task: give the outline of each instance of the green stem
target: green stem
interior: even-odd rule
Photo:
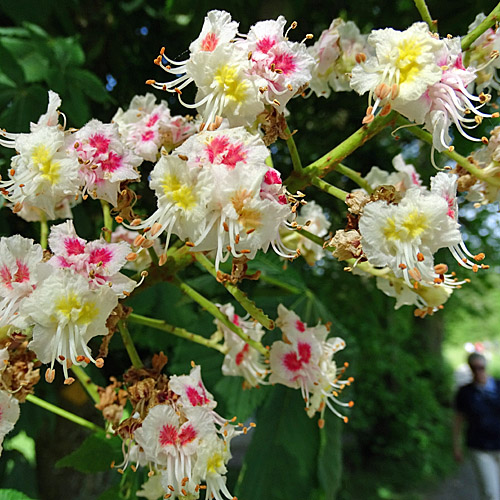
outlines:
[[[173,326],[162,320],[154,319],[133,313],[128,316],[127,320],[132,323],[139,324],[170,333],[174,335],[199,344],[209,348],[215,349],[224,354],[226,353],[226,349],[219,343],[197,334],[192,333],[183,328]]]
[[[385,128],[396,120],[397,114],[392,112],[383,117],[379,115],[368,125],[364,125],[332,150],[311,164],[303,168],[301,172],[293,171],[285,181],[287,188],[290,192],[295,192],[303,189],[312,183],[313,177],[323,177],[335,169],[344,159]]]
[[[134,368],[138,369],[142,369],[144,366],[140,358],[136,349],[129,331],[126,324],[122,319],[118,323],[119,330],[122,338],[123,343],[128,353],[130,359]]]
[[[488,29],[495,24],[500,17],[500,2],[496,6],[486,18],[472,31],[463,37],[461,41],[461,47],[463,51],[468,50],[474,41],[478,38]]]
[[[311,180],[312,184],[322,190],[334,197],[339,199],[345,201],[348,193],[345,191],[332,185],[318,177],[313,177]]]
[[[90,377],[81,366],[74,364],[70,367],[72,371],[91,398],[97,405],[100,401],[100,397],[97,390],[97,386],[93,383]]]
[[[294,170],[301,173],[303,169],[301,160],[293,137],[293,133],[292,133],[287,125],[284,132],[289,137],[286,141],[288,147],[292,162]]]
[[[274,321],[269,318],[250,298],[235,285],[228,282],[223,282],[222,284],[227,290],[255,320],[262,324],[266,329],[271,330],[275,327]],[[207,257],[200,252],[194,254],[196,259],[211,275],[217,279],[217,272],[214,265],[212,263]]]
[[[496,177],[491,177],[484,174],[483,170],[472,163],[465,157],[454,151],[444,150],[443,153],[478,179],[496,187],[500,187],[500,178]],[[418,138],[431,145],[432,145],[433,141],[432,135],[415,125],[406,129]],[[397,124],[400,126],[405,126],[412,123],[402,117],[398,117]]]
[[[57,415],[62,417],[75,423],[83,427],[85,427],[95,432],[106,432],[103,428],[87,420],[48,402],[34,395],[30,394],[26,398],[26,400]]]
[[[235,333],[248,344],[265,356],[269,356],[268,350],[259,342],[255,341],[246,335],[241,328],[234,324],[226,315],[221,312],[217,306],[196,291],[177,277],[173,277],[172,283],[180,288],[183,292],[200,305],[213,316]]]
[[[111,216],[109,204],[105,200],[100,200],[103,214],[105,232],[104,237],[108,244],[111,240],[111,234],[113,230],[113,220]]]
[[[305,226],[302,226],[302,228],[297,230],[301,236],[305,237],[306,238],[320,246],[323,247],[325,240],[322,238],[312,233],[306,229],[305,230]]]
[[[428,25],[431,32],[437,32],[437,22],[433,21],[428,8],[426,4],[425,0],[414,0],[415,5],[419,12],[421,16],[423,21],[425,21]]]
[[[47,249],[48,243],[48,236],[49,230],[48,223],[46,217],[46,216],[42,211],[40,222],[40,244],[43,250]]]
[[[356,183],[360,187],[366,191],[370,194],[374,191],[373,190],[368,182],[362,177],[360,173],[342,164],[338,164],[335,169],[335,171],[347,177]]]

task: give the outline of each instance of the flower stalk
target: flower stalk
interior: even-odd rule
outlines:
[[[424,21],[428,24],[430,31],[437,33],[437,22],[433,20],[431,16],[427,5],[425,0],[414,0],[415,5],[419,12],[421,16],[423,21]]]
[[[288,125],[287,125],[284,132],[288,138],[286,140],[287,145],[290,155],[292,161],[293,169],[298,172],[302,172],[303,168],[299,153],[293,137],[295,131],[291,132]]]
[[[100,200],[103,214],[104,224],[104,237],[107,243],[111,242],[111,234],[113,230],[113,222],[110,211],[110,207],[108,203],[102,199]]]
[[[481,36],[484,32],[495,24],[500,18],[500,3],[498,3],[494,9],[490,13],[476,28],[462,38],[461,43],[461,47],[463,51],[468,50],[474,41]]]
[[[313,177],[311,180],[312,184],[322,190],[334,197],[339,199],[345,201],[348,193],[345,191],[325,181],[318,177]]]
[[[134,368],[138,369],[142,369],[144,366],[139,356],[129,331],[126,324],[123,320],[118,321],[118,326],[122,339],[124,345]]]
[[[90,377],[81,366],[74,364],[71,367],[71,369],[74,374],[93,401],[97,404],[101,401],[98,393],[96,384],[93,383]]]

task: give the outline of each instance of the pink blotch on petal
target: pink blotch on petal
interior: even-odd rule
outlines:
[[[276,44],[276,40],[270,36],[266,36],[257,42],[257,50],[266,54],[267,54],[270,49]]]
[[[270,185],[275,184],[281,185],[282,183],[279,173],[275,170],[273,169],[269,169],[266,173],[264,177],[264,181],[265,183]]]
[[[85,245],[77,238],[73,238],[69,237],[71,238],[65,238],[64,241],[64,246],[66,251],[68,255],[78,255],[83,253],[85,249]]]
[[[20,283],[24,282],[29,281],[30,277],[29,269],[27,265],[18,259],[17,258],[16,263],[18,268],[17,271],[14,276],[14,281]]]
[[[243,148],[243,144],[234,145],[232,143],[228,148],[227,152],[220,161],[229,168],[233,170],[238,162],[245,162],[246,156],[246,152]]]
[[[296,66],[293,55],[289,53],[279,53],[274,56],[272,63],[275,65],[275,68],[280,70],[286,75],[287,75],[295,71]]]
[[[297,347],[301,362],[305,364],[309,363],[311,356],[311,345],[307,343],[301,342],[299,342]]]
[[[191,424],[188,424],[183,426],[179,435],[180,444],[183,446],[195,440],[197,436],[197,433],[195,429]]]
[[[113,259],[113,252],[108,248],[99,248],[92,250],[89,256],[89,263],[94,264],[98,264],[102,262],[103,266],[107,264]]]
[[[201,44],[201,51],[213,52],[212,51],[217,47],[218,41],[218,40],[215,33],[211,32],[209,32],[202,41]]]
[[[153,138],[154,140],[155,133],[153,130],[148,130],[141,135],[141,141],[146,142],[151,141]]]
[[[301,320],[297,320],[295,325],[297,330],[301,332],[304,332],[305,330],[305,325]]]
[[[210,163],[214,163],[216,157],[223,153],[229,145],[229,139],[225,136],[219,136],[214,138],[209,144],[207,144],[205,149],[208,155]]]
[[[239,324],[239,317],[236,313],[235,315],[234,313],[232,322],[237,326],[239,326],[240,322]]]
[[[204,394],[199,392],[198,391],[195,387],[189,386],[186,389],[186,394],[192,406],[202,406],[208,402],[208,401]]]
[[[149,119],[146,124],[147,127],[151,127],[156,124],[156,123],[159,119],[159,114],[156,113],[156,114],[151,115]]]
[[[162,427],[159,436],[159,441],[161,446],[174,445],[178,438],[178,434],[176,429],[173,425],[167,424]]]
[[[101,164],[101,168],[105,171],[109,172],[113,172],[120,168],[122,164],[123,157],[111,151],[109,154],[107,159],[102,161]]]
[[[246,344],[245,345],[241,351],[237,353],[235,360],[237,366],[239,366],[243,361],[246,354],[247,354],[249,350],[249,346],[250,345]]]
[[[302,361],[297,356],[296,352],[293,351],[288,353],[283,357],[282,362],[286,369],[290,371],[295,372],[301,369],[302,365]]]
[[[0,268],[0,278],[3,283],[9,288],[11,288],[12,275],[11,275],[10,271],[6,265],[5,265]]]
[[[279,203],[283,205],[288,204],[287,199],[285,195],[280,195],[278,198]]]
[[[109,150],[108,149],[110,143],[110,139],[101,134],[95,134],[89,138],[89,145],[96,148],[96,152],[99,154],[105,153]]]

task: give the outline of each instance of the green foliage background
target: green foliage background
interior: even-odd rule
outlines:
[[[186,372],[192,359],[201,364],[206,385],[216,395],[223,416],[255,419],[257,425],[243,464],[230,470],[229,483],[241,500],[300,498],[306,500],[393,498],[415,498],[423,481],[435,479],[452,470],[449,425],[452,384],[451,369],[442,356],[444,333],[447,359],[457,363],[463,353],[461,345],[478,331],[498,338],[497,279],[477,280],[461,297],[453,297],[444,314],[417,321],[409,308],[393,311],[394,302],[376,290],[374,282],[344,273],[343,266],[328,257],[314,270],[298,259],[286,269],[276,256],[262,255],[251,265],[268,278],[267,283],[245,283],[244,290],[274,318],[278,302],[292,308],[309,323],[333,321],[332,334],[342,336],[348,343],[338,362],[350,361],[349,373],[357,379],[345,396],[357,401],[348,425],[328,414],[324,431],[319,430],[315,421],[307,419],[299,393],[279,387],[242,392],[240,379],[221,378],[222,355],[145,328],[133,328],[133,337],[145,362],[155,351],[164,350],[170,359],[167,369],[170,373]],[[255,21],[280,15],[300,23],[293,35],[298,41],[307,33],[320,34],[335,16],[356,21],[363,32],[388,26],[402,30],[419,18],[412,0],[351,2],[343,1],[276,1],[238,0],[231,2],[165,0],[93,1],[3,0],[0,5],[0,126],[12,132],[24,131],[45,109],[49,87],[60,94],[69,125],[79,127],[93,117],[109,122],[118,106],[126,107],[134,94],[146,93],[145,79],[163,77],[152,61],[163,44],[170,57],[181,59],[200,28],[205,12],[216,7],[229,10],[245,32]],[[31,498],[113,499],[134,497],[143,477],[128,470],[122,477],[108,469],[112,460],[120,461],[121,452],[115,441],[108,443],[25,403],[17,427],[26,433],[7,441],[0,463],[0,487],[20,490]],[[304,165],[319,157],[358,128],[367,102],[355,94],[335,94],[329,99],[296,100],[290,104],[290,127],[297,130],[296,140]],[[214,330],[212,318],[170,285],[161,283],[129,300],[136,311],[209,336]],[[389,170],[392,157],[403,149],[425,178],[435,173],[429,162],[429,148],[416,142],[403,131],[399,143],[386,131],[346,160],[347,165],[365,174],[374,164]],[[440,33],[463,34],[478,12],[491,10],[495,4],[489,0],[466,3],[429,1],[432,17],[439,19]],[[41,381],[36,394],[99,423],[99,415],[80,393]],[[482,209],[474,226],[465,220],[472,252],[487,248],[490,264],[498,263],[497,237],[479,235],[479,229],[491,225],[491,211]],[[182,278],[215,302],[228,302],[227,293],[196,266],[185,271]],[[105,370],[90,372],[100,385],[111,375],[120,376],[130,364],[119,339],[114,337]],[[77,232],[87,238],[97,237],[102,222],[98,203],[74,210]],[[0,219],[0,232],[7,235],[14,231],[37,238],[37,228],[23,222],[3,208]],[[325,195],[309,188],[306,194],[328,208],[334,229],[342,227],[346,209]],[[273,147],[274,163],[284,176],[292,167],[282,142]],[[174,97],[156,94],[169,101],[173,113],[185,113]],[[347,190],[355,187],[332,172],[331,181]],[[471,146],[457,139],[457,149],[467,155]],[[4,172],[11,151],[1,150]],[[1,490],[5,498],[19,499],[27,497]],[[145,197],[144,204],[154,205],[153,197]],[[275,332],[267,334],[270,342],[279,335]]]

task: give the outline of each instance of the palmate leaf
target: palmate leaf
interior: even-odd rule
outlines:
[[[120,438],[116,437],[108,438],[103,434],[92,434],[83,442],[81,446],[71,453],[59,460],[56,464],[56,468],[66,467],[70,467],[84,473],[94,473],[109,470],[111,462],[119,462],[122,458],[122,442]]]
[[[312,491],[318,486],[317,472],[317,458],[320,446],[318,425],[316,419],[309,419],[304,410],[304,404],[299,392],[282,386],[276,386],[268,402],[257,414],[257,426],[253,433],[252,441],[245,458],[245,463],[238,481],[236,494],[240,500],[252,500],[258,498],[267,498],[275,500],[287,500],[291,498],[307,499]]]

